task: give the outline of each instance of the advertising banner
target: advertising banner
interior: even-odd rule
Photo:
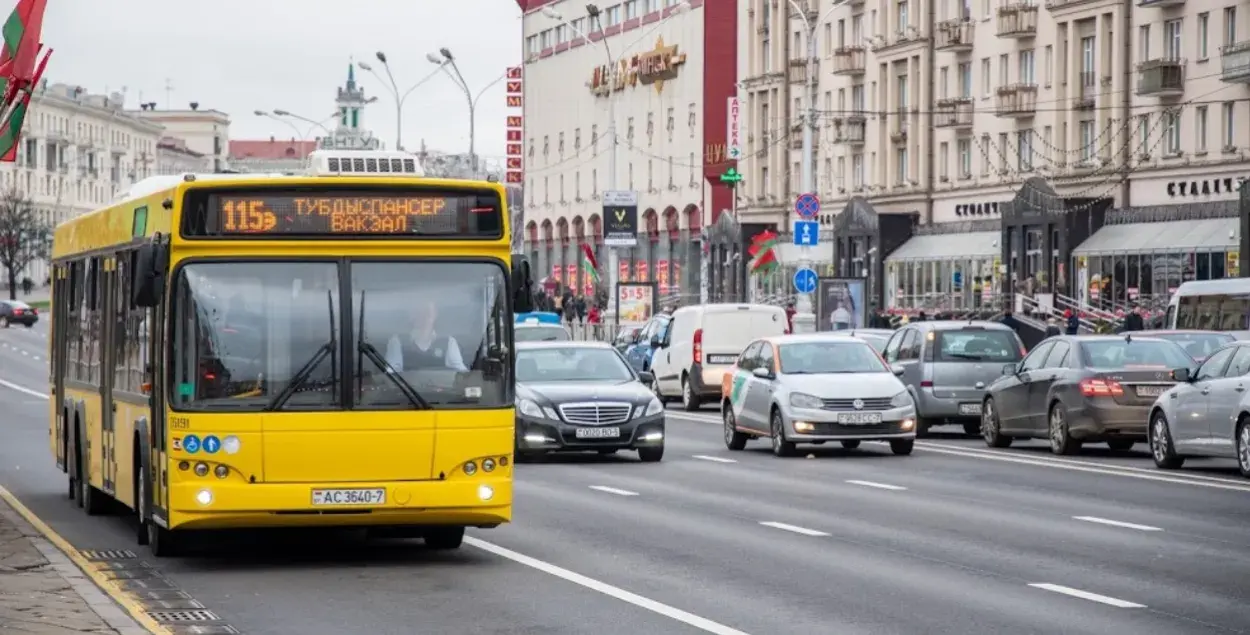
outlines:
[[[865,298],[866,278],[819,278],[817,289],[817,331],[847,330],[866,327],[867,321],[867,306]]]
[[[610,247],[633,247],[637,245],[637,235],[639,231],[638,214],[638,200],[637,193],[633,191],[605,191],[603,195],[603,226],[604,244]]]
[[[619,323],[642,323],[654,315],[658,293],[654,283],[646,282],[636,282],[632,283],[619,283],[617,287],[615,312]]]

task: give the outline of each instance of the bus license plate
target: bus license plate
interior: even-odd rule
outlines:
[[[376,489],[318,489],[312,490],[312,504],[316,506],[370,505],[376,506],[386,504],[386,490],[381,488]]]
[[[1149,397],[1153,398],[1161,396],[1165,391],[1165,386],[1138,386],[1136,389],[1136,394],[1140,397]]]
[[[962,415],[980,415],[982,407],[980,403],[965,403],[959,405],[959,413]]]
[[[882,422],[882,417],[881,413],[868,413],[858,412],[856,413],[839,413],[837,417],[837,423],[844,425],[860,425],[877,424]]]
[[[595,439],[616,438],[620,438],[620,429],[617,427],[607,427],[603,428],[577,428],[575,432],[576,438],[583,439]]]

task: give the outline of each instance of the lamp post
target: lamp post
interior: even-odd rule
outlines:
[[[296,134],[297,139],[303,141],[312,133],[313,129],[318,127],[325,128],[324,123],[338,117],[338,112],[331,115],[319,122],[312,121],[292,114],[284,110],[276,110],[272,112],[260,110],[254,110],[255,116],[265,117],[279,122],[291,128]],[[302,131],[293,123],[284,117],[288,117],[299,120],[309,122],[313,124],[308,130]]]
[[[464,93],[467,101],[469,118],[469,151],[471,167],[474,177],[478,177],[479,163],[475,150],[475,128],[477,103],[487,90],[500,82],[506,77],[506,72],[485,86],[475,95],[459,70],[456,60],[450,49],[443,47],[436,53],[427,53],[427,60],[434,64],[439,65],[441,71],[446,73]]]
[[[386,54],[382,51],[376,51],[375,56],[380,63],[385,74],[385,79],[369,64],[365,62],[358,62],[357,65],[363,70],[372,74],[388,88],[396,102],[396,139],[395,146],[398,151],[403,151],[402,134],[403,106],[407,98],[418,88],[437,75],[441,67],[423,78],[401,93],[398,85],[390,68]]]
[[[616,105],[614,90],[619,56],[614,56],[606,36],[599,39],[607,58],[609,76],[605,80],[608,85],[607,102],[609,123],[607,133],[611,143],[611,149],[609,155],[609,189],[616,192],[618,185],[618,149]],[[619,279],[619,252],[615,246],[607,245],[609,257],[608,268],[608,286],[609,294],[615,294]],[[569,27],[576,36],[588,42],[594,41],[585,33],[552,7],[548,6],[542,9],[542,13],[545,17],[562,23]],[[602,33],[603,26],[600,20],[601,10],[596,4],[587,4],[586,8],[590,23]],[[663,25],[666,20],[662,19],[620,51],[622,56],[630,49]],[[683,13],[691,9],[689,1],[683,0],[671,8],[667,17]]]

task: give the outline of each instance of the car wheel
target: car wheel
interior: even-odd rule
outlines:
[[[1082,443],[1070,436],[1070,431],[1063,406],[1057,403],[1051,406],[1049,421],[1049,433],[1050,447],[1053,454],[1060,455],[1070,455],[1079,452]]]
[[[1243,477],[1250,478],[1250,418],[1243,417],[1238,428],[1236,442],[1236,447],[1239,470]]]
[[[914,447],[914,439],[891,439],[890,444],[891,450],[894,455],[905,456],[912,454]]]
[[[771,417],[770,424],[771,442],[774,455],[781,457],[787,457],[794,456],[795,452],[795,444],[786,440],[785,436],[783,420],[780,411],[773,409]]]
[[[645,462],[657,462],[661,461],[664,453],[664,445],[655,446],[639,448],[638,452],[640,461]]]
[[[1002,435],[1001,430],[1001,423],[998,417],[994,399],[986,399],[983,405],[980,429],[981,435],[987,446],[994,448],[1007,448],[1013,443],[1013,437]]]
[[[727,448],[733,451],[740,451],[744,449],[748,440],[748,435],[737,430],[736,425],[736,418],[730,405],[727,403],[722,407],[723,431],[724,441]]]
[[[1183,466],[1184,458],[1176,454],[1173,442],[1170,433],[1170,428],[1166,415],[1162,412],[1157,412],[1151,419],[1149,435],[1149,442],[1151,454],[1156,466],[1161,469],[1177,469]]]
[[[700,398],[694,394],[687,377],[683,377],[681,381],[682,399],[684,409],[691,412],[696,411],[700,408],[701,404]]]
[[[848,440],[841,442],[842,447],[846,449],[853,450],[859,448],[861,444],[861,440]]]
[[[1114,451],[1130,451],[1135,444],[1132,440],[1117,439],[1108,441],[1107,444],[1110,449]]]

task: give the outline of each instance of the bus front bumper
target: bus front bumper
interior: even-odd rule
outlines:
[[[511,521],[512,478],[505,476],[489,478],[468,478],[452,481],[414,481],[323,485],[317,484],[274,484],[214,483],[208,480],[174,484],[170,491],[170,529],[238,529],[268,527],[359,527],[436,525],[493,526]],[[376,501],[378,491],[385,492],[382,502],[344,502],[344,491],[356,492],[355,499],[363,496]]]

